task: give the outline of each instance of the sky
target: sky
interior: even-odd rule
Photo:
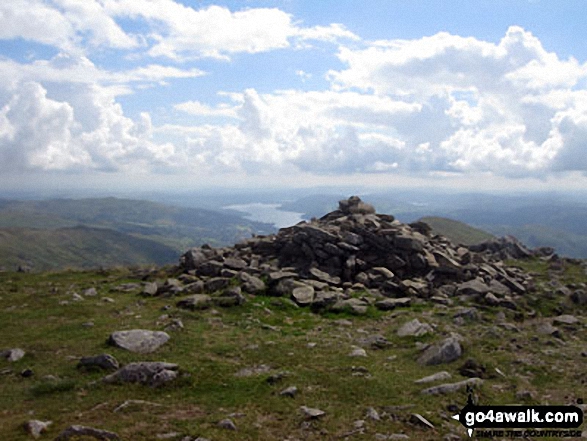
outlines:
[[[94,188],[186,190],[217,186],[239,188],[308,187],[322,185],[447,188],[465,190],[587,190],[587,27],[584,23],[587,4],[584,0],[362,0],[245,0],[235,1],[173,0],[12,0],[0,2],[0,189]]]

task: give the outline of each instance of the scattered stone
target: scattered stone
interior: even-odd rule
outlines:
[[[366,418],[370,419],[374,421],[380,421],[380,416],[376,409],[372,407],[368,407],[366,411]]]
[[[317,419],[325,415],[327,413],[317,408],[310,408],[305,406],[301,406],[300,409],[303,413],[307,419]]]
[[[151,296],[151,297],[156,295],[158,290],[158,286],[157,283],[153,282],[147,282],[143,288],[141,294],[145,296]]]
[[[446,380],[451,378],[451,374],[445,371],[441,371],[441,372],[436,373],[422,378],[414,381],[414,383],[419,384],[431,382],[440,381]]]
[[[404,297],[400,298],[387,298],[376,302],[375,305],[378,309],[385,311],[393,310],[397,307],[406,307],[411,305],[412,299],[409,297]]]
[[[433,328],[428,324],[422,323],[417,319],[413,319],[400,327],[397,331],[397,335],[401,337],[411,336],[418,337],[428,334],[433,332]]]
[[[458,340],[453,337],[449,337],[440,343],[433,345],[426,349],[418,359],[418,363],[422,365],[433,365],[449,363],[459,358],[462,354],[462,348]]]
[[[178,364],[163,362],[138,362],[136,363],[130,363],[117,371],[103,378],[103,382],[108,383],[138,383],[153,387],[157,387],[174,380],[178,375]]]
[[[83,296],[88,297],[93,297],[98,295],[97,290],[93,287],[92,287],[83,291]]]
[[[263,364],[260,365],[246,368],[244,368],[235,373],[234,375],[238,377],[248,377],[262,374],[270,372],[271,369],[270,366]]]
[[[90,370],[94,369],[107,370],[116,370],[120,368],[119,362],[110,354],[101,354],[99,355],[86,357],[82,357],[78,363],[77,368],[82,368]]]
[[[31,435],[36,439],[40,437],[42,433],[44,433],[47,429],[52,423],[52,421],[30,420],[24,424],[24,428],[27,433]]]
[[[168,341],[170,337],[167,333],[160,331],[153,331],[138,329],[123,331],[118,331],[111,334],[109,338],[108,343],[131,352],[144,354],[153,352]]]
[[[364,348],[355,347],[351,352],[349,355],[351,357],[367,357],[367,354]]]
[[[483,380],[479,378],[469,378],[469,379],[454,383],[448,383],[435,386],[422,390],[421,393],[427,395],[435,395],[451,393],[455,392],[468,386],[478,386],[482,384]]]
[[[20,376],[24,378],[29,378],[33,376],[34,374],[34,373],[30,368],[26,368],[20,372]]]
[[[314,298],[314,289],[312,286],[304,285],[305,286],[300,286],[294,289],[292,293],[292,298],[298,305],[303,306],[309,305],[313,302]]]
[[[409,420],[412,424],[431,429],[434,429],[434,425],[421,415],[417,413],[412,413],[409,419]]]
[[[188,297],[184,298],[177,302],[176,306],[180,308],[194,310],[200,310],[207,309],[212,306],[212,299],[209,295],[203,294],[195,294]]]
[[[294,398],[298,391],[298,388],[295,386],[291,386],[281,391],[280,394],[281,396],[285,396],[289,397]]]
[[[108,441],[112,440],[119,441],[120,437],[116,433],[90,427],[78,425],[72,425],[67,428],[59,434],[55,441],[66,441],[73,437],[78,437],[83,436],[92,437],[98,440],[103,441]]]
[[[161,407],[162,405],[160,404],[147,401],[143,400],[126,400],[120,405],[116,407],[112,412],[117,413],[121,412],[127,408],[131,406],[146,406]]]
[[[15,362],[23,358],[25,354],[25,351],[19,348],[14,348],[12,349],[11,349],[0,351],[0,358],[3,358],[10,362]]]
[[[375,349],[385,349],[391,346],[391,342],[382,335],[378,334],[375,334],[368,337],[364,338],[358,340],[359,344],[364,347],[369,347]]]
[[[572,315],[562,315],[555,317],[553,320],[553,324],[567,325],[571,326],[580,323],[579,319]]]
[[[486,367],[473,359],[467,359],[464,364],[460,367],[458,371],[462,376],[472,378],[486,378],[487,374],[486,373]]]
[[[222,420],[217,424],[219,428],[235,431],[237,430],[237,428],[235,424],[232,420],[227,418]]]

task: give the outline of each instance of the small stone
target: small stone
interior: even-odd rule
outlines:
[[[30,420],[23,425],[27,433],[31,435],[35,438],[39,438],[43,432],[47,430],[48,426],[52,424],[52,421]]]
[[[421,415],[417,413],[413,413],[412,415],[411,413],[410,420],[409,418],[410,423],[423,427],[427,428],[434,429],[434,425],[431,423]]]
[[[445,371],[441,371],[441,372],[436,373],[422,378],[414,381],[414,383],[419,384],[431,382],[440,381],[446,380],[451,378],[451,374]]]
[[[400,327],[397,332],[397,335],[401,337],[412,336],[419,337],[433,332],[433,328],[428,324],[422,323],[417,319],[413,319]]]
[[[429,395],[434,395],[452,393],[464,388],[468,386],[477,386],[482,384],[483,380],[479,378],[469,378],[469,379],[454,383],[447,383],[425,389],[421,391],[422,394]]]
[[[93,287],[91,288],[89,288],[83,291],[83,296],[90,297],[97,296],[97,290]]]
[[[352,350],[352,352],[348,355],[351,357],[367,357],[367,353],[366,353],[365,349],[357,347]]]
[[[423,354],[419,357],[418,362],[423,365],[434,365],[438,364],[449,363],[459,358],[462,354],[462,349],[458,340],[453,337],[449,337],[440,343],[432,346],[425,350]]]
[[[298,391],[298,388],[295,386],[291,386],[281,391],[280,394],[281,396],[285,396],[289,397],[294,398]]]
[[[101,355],[86,357],[82,357],[79,362],[77,366],[78,368],[93,369],[112,370],[116,370],[120,367],[119,363],[112,355],[108,354],[99,354]]]
[[[366,411],[366,418],[370,419],[374,421],[378,421],[380,420],[380,416],[376,409],[372,407],[368,407]]]
[[[102,382],[109,383],[138,383],[154,387],[158,387],[175,379],[178,375],[177,371],[178,367],[177,364],[162,362],[137,362],[135,363],[130,363],[117,371],[103,378]]]
[[[55,441],[66,441],[73,437],[89,436],[102,441],[119,441],[120,437],[115,433],[104,430],[94,428],[85,426],[77,425],[72,425],[67,428],[59,434]]]
[[[176,306],[180,308],[194,310],[201,310],[209,308],[212,304],[212,299],[209,295],[203,294],[195,294],[188,297],[184,298],[177,302]]]
[[[572,315],[562,315],[558,316],[553,319],[553,324],[569,325],[570,326],[574,325],[580,322],[580,320],[576,317]]]
[[[300,409],[304,414],[307,419],[317,419],[325,415],[327,413],[317,408],[310,408],[305,406],[301,406]]]
[[[219,428],[235,431],[237,430],[237,428],[235,424],[232,420],[227,418],[222,420],[217,424]]]
[[[4,358],[8,361],[11,362],[15,362],[23,358],[25,354],[25,351],[19,348],[15,348],[6,350],[0,352],[0,358]]]

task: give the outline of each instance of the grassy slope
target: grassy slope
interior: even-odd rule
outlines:
[[[176,249],[167,245],[148,239],[135,237],[127,234],[108,229],[84,227],[74,227],[51,230],[9,228],[0,230],[0,263],[8,268],[15,268],[19,265],[31,265],[37,271],[52,270],[67,267],[87,268],[105,266],[147,264],[151,263],[164,264],[177,261],[178,253]]]
[[[269,225],[250,221],[233,214],[200,209],[176,207],[152,202],[111,198],[96,199],[33,201],[0,201],[0,266],[11,268],[24,263],[32,264],[36,270],[107,265],[122,265],[152,263],[161,264],[176,261],[181,252],[190,247],[208,243],[215,246],[232,244],[255,233],[267,233],[273,229]],[[76,228],[79,224],[91,228]]]
[[[542,297],[536,318],[504,310],[508,323],[515,323],[517,330],[496,325],[496,309],[480,307],[480,318],[457,326],[449,309],[427,303],[388,313],[372,312],[366,317],[316,315],[276,298],[250,297],[244,306],[227,309],[188,312],[171,307],[162,317],[161,308],[176,301],[168,298],[141,299],[136,292],[124,293],[115,289],[118,284],[138,280],[129,271],[48,273],[31,275],[0,273],[0,348],[22,347],[28,354],[15,364],[0,360],[0,439],[29,440],[21,425],[31,418],[54,421],[44,438],[52,439],[69,424],[82,424],[115,431],[125,440],[146,441],[171,432],[220,441],[290,439],[326,440],[345,439],[345,434],[354,430],[353,421],[365,419],[366,407],[373,406],[383,416],[380,421],[366,420],[363,433],[354,433],[352,440],[372,440],[376,434],[404,433],[417,440],[438,440],[452,430],[465,439],[464,429],[451,419],[449,406],[463,407],[467,398],[465,390],[441,396],[424,396],[419,392],[430,385],[416,385],[412,381],[442,370],[450,372],[453,381],[462,380],[457,368],[469,357],[485,364],[491,376],[476,392],[482,404],[520,404],[515,392],[528,389],[533,395],[527,404],[569,404],[584,396],[584,364],[580,355],[587,341],[587,328],[584,324],[573,331],[563,330],[564,341],[534,332],[538,320],[563,312],[582,314],[561,298],[553,298],[549,289],[546,264],[538,261],[522,264],[537,274]],[[75,367],[79,357],[109,352],[123,363],[152,360],[178,363],[184,375],[174,385],[157,389],[133,385],[91,384],[104,374],[79,372]],[[170,317],[182,318],[184,330],[172,333],[171,340],[154,354],[140,355],[107,346],[106,339],[112,331],[131,328],[163,329]],[[465,355],[459,361],[445,365],[423,367],[414,362],[419,353],[415,343],[438,341],[453,331],[464,336]],[[393,344],[386,350],[367,349],[367,358],[348,357],[358,339],[376,333],[385,335]],[[400,325],[415,317],[436,326],[435,335],[419,338],[400,338],[394,333]],[[288,371],[290,375],[274,386],[267,383],[268,373],[244,378],[233,375],[241,369],[261,364],[270,365],[272,372]],[[328,413],[321,420],[304,423],[299,406],[317,407]],[[569,267],[562,278],[568,282],[587,282],[583,267]],[[410,413],[419,413],[434,424],[435,430],[426,429],[409,424]],[[236,413],[237,433],[217,428],[216,422]],[[100,295],[72,303],[72,293],[94,286]],[[278,396],[281,389],[295,384],[300,391],[294,399]],[[128,399],[152,402],[132,406],[115,414],[114,409]],[[17,374],[27,367],[35,373],[30,379]],[[350,326],[336,323],[338,318],[349,319]],[[498,367],[506,376],[495,375]],[[109,296],[114,303],[101,300]],[[82,325],[91,320],[93,327]]]
[[[470,245],[482,242],[490,239],[494,236],[484,231],[470,226],[465,223],[441,217],[424,217],[419,220],[428,224],[433,228],[433,232],[444,236],[450,239],[453,243],[458,244]]]

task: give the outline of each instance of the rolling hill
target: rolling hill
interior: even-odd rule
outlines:
[[[434,234],[442,235],[448,238],[455,244],[472,245],[488,240],[494,237],[494,236],[480,229],[472,227],[462,222],[442,217],[424,217],[419,220],[431,226]]]

